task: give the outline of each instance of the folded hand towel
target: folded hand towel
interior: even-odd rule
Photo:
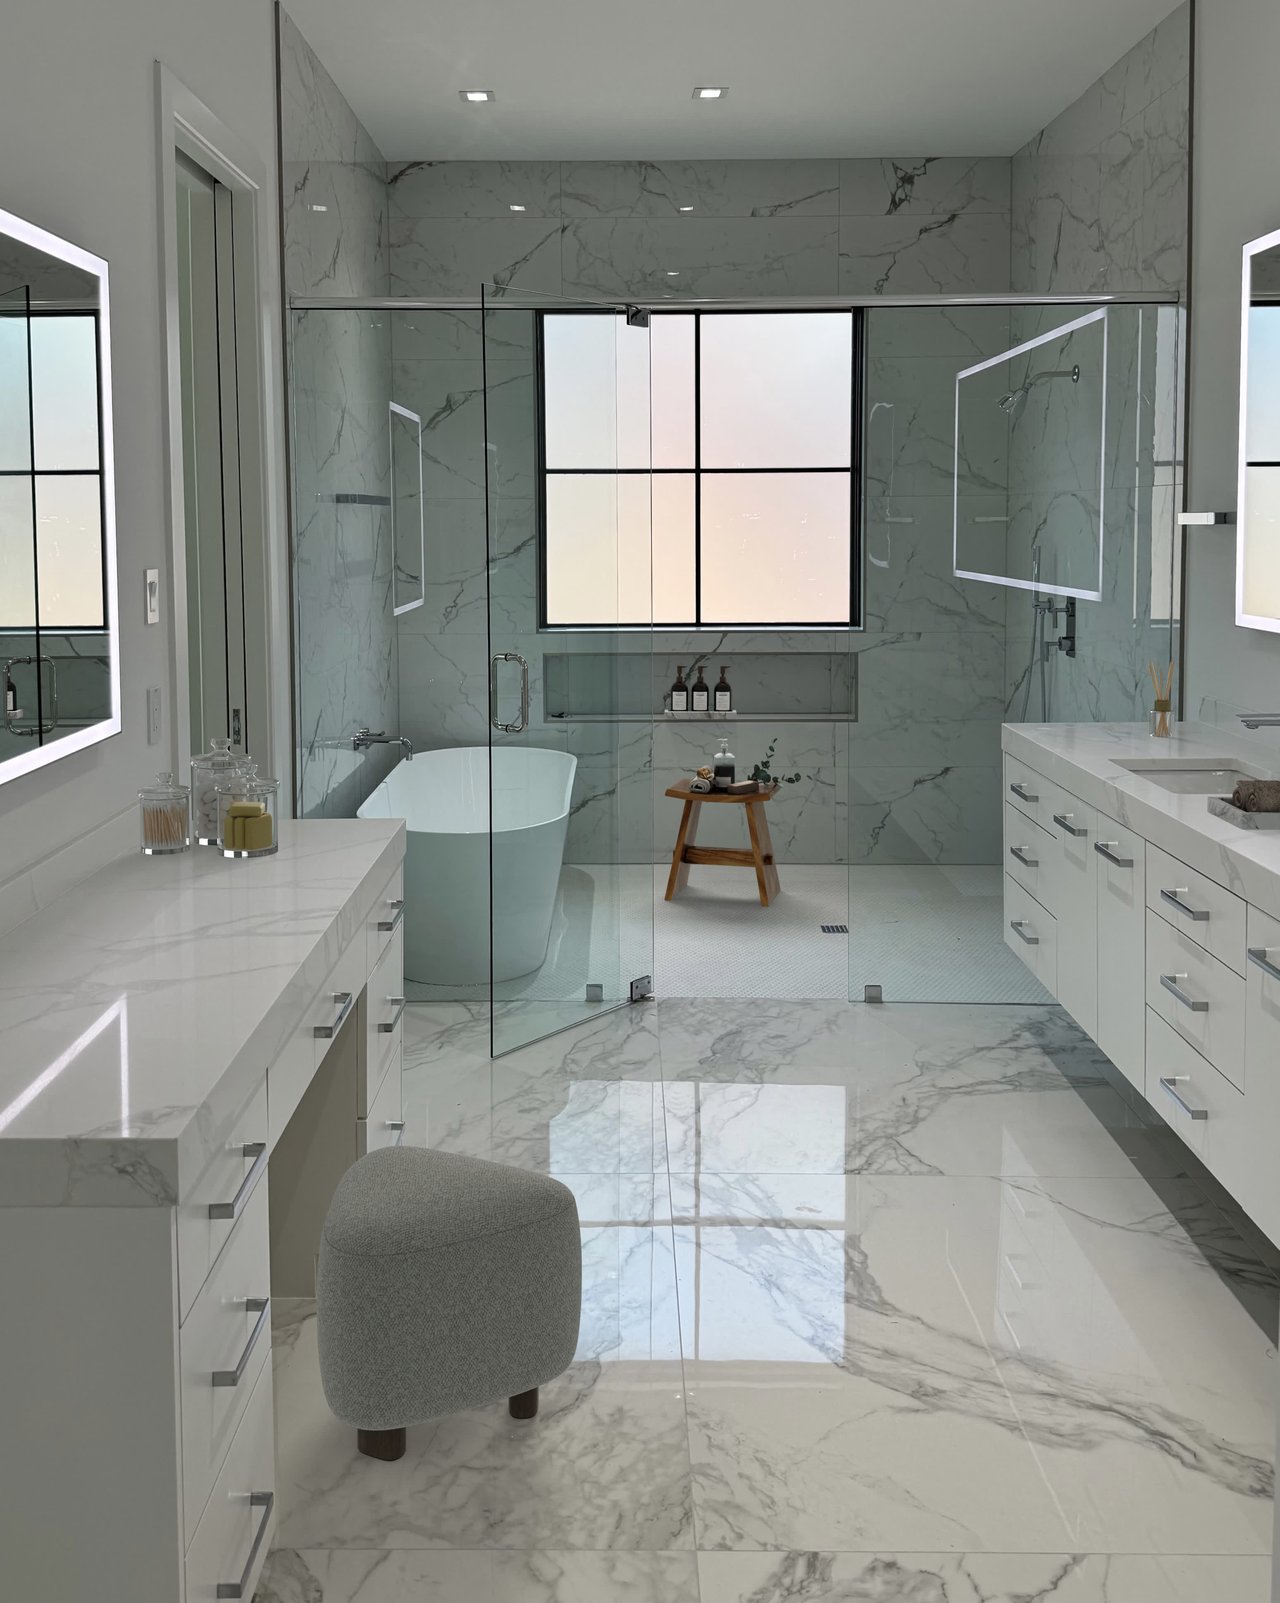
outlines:
[[[1280,780],[1248,779],[1238,783],[1232,795],[1233,805],[1247,812],[1264,813],[1280,812]]]

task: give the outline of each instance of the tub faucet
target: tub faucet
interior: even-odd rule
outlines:
[[[356,731],[352,741],[353,750],[364,751],[374,744],[396,744],[400,746],[405,761],[411,761],[413,756],[413,745],[407,737],[397,736],[389,736],[383,731],[374,732],[366,727],[362,727]]]
[[[1247,729],[1254,730],[1265,728],[1280,727],[1280,713],[1238,714],[1239,720]]]

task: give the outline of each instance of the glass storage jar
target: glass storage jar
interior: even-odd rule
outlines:
[[[217,842],[225,857],[248,858],[270,855],[278,850],[278,780],[258,775],[256,764],[250,763],[217,781],[219,825]]]
[[[139,791],[141,851],[145,855],[166,855],[187,851],[190,845],[190,795],[188,787],[174,782],[172,774],[160,773],[154,785]]]
[[[217,784],[219,780],[243,768],[249,759],[232,753],[230,737],[212,737],[209,750],[192,756],[190,764],[191,794],[191,834],[195,843],[201,845],[217,845],[219,824]]]

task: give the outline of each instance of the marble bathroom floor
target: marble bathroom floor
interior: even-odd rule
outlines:
[[[1094,1048],[1059,1010],[1035,1006],[865,1007],[839,1002],[669,1000],[601,1016],[583,1029],[491,1062],[485,1011],[460,1005],[410,1009],[404,1099],[413,1140],[555,1173],[576,1192],[583,1227],[584,1305],[578,1353],[568,1372],[545,1388],[537,1422],[515,1425],[501,1405],[410,1428],[407,1457],[392,1466],[358,1457],[353,1432],[330,1417],[319,1388],[312,1304],[280,1307],[275,1335],[279,1521],[259,1603],[1041,1603],[1265,1603],[1269,1596],[1277,1284],[1190,1169],[1174,1136],[1140,1119],[1109,1082]]]

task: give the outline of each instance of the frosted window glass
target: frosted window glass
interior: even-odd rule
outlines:
[[[658,476],[564,475],[547,478],[546,533],[547,621],[551,624],[647,624],[654,620],[688,622],[694,617],[694,492],[692,475]],[[650,531],[652,527],[653,572],[650,565]]]
[[[99,466],[97,357],[95,320],[87,316],[34,317],[31,321],[31,373],[34,432],[34,464],[37,471],[95,469]]]
[[[551,314],[543,318],[544,388],[546,466],[553,469],[648,468],[650,455],[649,420],[649,330],[629,327],[624,319],[607,314]]]
[[[1246,408],[1246,460],[1254,462],[1265,461],[1280,462],[1280,305],[1254,306],[1249,311],[1248,338],[1248,374]]]
[[[685,315],[654,315],[650,324],[651,422],[653,466],[657,468],[693,468],[696,461],[695,436],[695,318]]]
[[[0,477],[0,628],[33,628],[35,623],[35,577],[31,487],[30,476]]]
[[[41,628],[103,627],[103,574],[100,479],[95,475],[36,476],[36,508],[39,620]]]
[[[28,471],[31,466],[30,412],[27,320],[25,316],[3,315],[7,298],[0,298],[0,471]]]
[[[850,598],[850,480],[842,473],[722,474],[702,477],[702,616],[707,624],[761,623],[836,624],[848,622]]]
[[[766,314],[707,316],[701,320],[701,397],[702,465],[706,467],[851,467],[852,320],[849,314]]]
[[[1243,591],[1243,609],[1251,616],[1273,619],[1280,618],[1280,467],[1246,467],[1246,522],[1243,545],[1245,560]]]

